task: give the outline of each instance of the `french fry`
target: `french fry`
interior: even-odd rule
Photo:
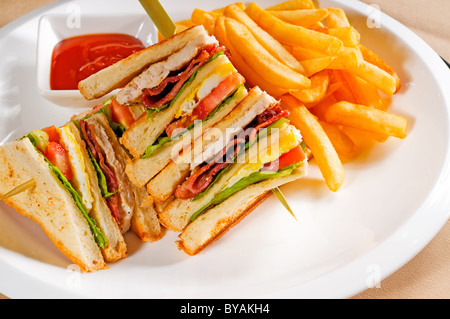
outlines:
[[[317,102],[323,99],[327,92],[330,81],[331,75],[331,71],[327,70],[323,70],[310,77],[311,83],[311,87],[307,89],[299,91],[294,91],[290,93],[303,103],[312,103]]]
[[[284,65],[276,59],[263,47],[259,43],[250,32],[247,27],[234,19],[229,18],[225,20],[225,24],[227,36],[230,43],[237,51],[248,65],[258,74],[274,85],[278,85],[280,84],[293,90],[300,90],[310,87],[311,82],[308,78]]]
[[[281,62],[287,66],[303,74],[305,73],[305,70],[295,57],[279,42],[264,30],[257,25],[242,9],[235,5],[231,5],[226,7],[224,11],[224,15],[234,19],[247,26],[247,27],[259,43],[271,54]]]
[[[278,11],[306,9],[315,9],[315,6],[312,0],[289,0],[291,1],[286,1],[276,5],[270,7],[266,10]]]
[[[325,113],[327,112],[328,108],[338,102],[338,101],[333,94],[330,94],[322,100],[314,105],[314,106],[309,107],[309,111],[320,120],[323,121],[325,120]],[[334,83],[330,86],[338,84]]]
[[[383,70],[389,74],[395,79],[396,85],[396,89],[395,93],[397,93],[401,88],[401,81],[396,71],[377,55],[372,51],[363,45],[359,44],[359,48],[362,54],[364,60],[374,65]]]
[[[326,56],[324,57],[301,61],[302,64],[305,70],[307,77],[310,77],[315,74],[329,67],[332,63],[335,58],[331,56]]]
[[[332,36],[336,37],[342,41],[344,45],[344,46],[354,48],[359,48],[361,36],[359,32],[353,27],[349,26],[351,27],[329,28],[328,30],[328,34]]]
[[[326,21],[328,28],[338,28],[349,27],[351,26],[344,10],[340,8],[328,8],[329,13],[326,19]]]
[[[349,72],[361,78],[374,85],[381,91],[390,96],[397,92],[398,82],[396,78],[380,68],[364,60],[360,62],[358,66],[350,66],[347,69]]]
[[[325,57],[325,55],[318,52],[312,50],[296,46],[298,47],[292,47],[291,52],[294,57],[299,61],[316,59]]]
[[[344,101],[352,103],[376,108],[385,111],[384,105],[378,92],[378,89],[369,83],[343,70],[333,70],[333,81],[337,81],[343,85],[334,93],[334,94],[338,101]],[[388,135],[372,132],[371,135],[374,140],[380,143],[385,142],[389,136]]]
[[[250,86],[259,86],[263,90],[274,97],[278,97],[283,95],[289,92],[289,89],[274,85],[266,81],[265,78],[260,76],[255,72],[249,66],[238,52],[231,44],[228,39],[226,31],[225,23],[225,19],[229,19],[224,16],[220,16],[216,21],[214,34],[221,45],[227,47],[230,52],[231,56],[231,61],[233,64],[246,79]]]
[[[325,19],[328,15],[328,10],[324,9],[306,9],[302,10],[298,10],[276,11],[268,11],[269,13],[282,20],[289,23],[296,25],[307,27],[313,26]]]
[[[333,56],[338,54],[343,45],[342,41],[332,36],[323,33],[287,23],[275,17],[254,3],[252,3],[247,7],[246,12],[256,23],[270,34],[281,43],[293,46],[297,46],[317,51],[326,55]]]
[[[347,161],[355,157],[357,153],[356,145],[353,141],[341,128],[336,125],[328,123],[323,121],[319,121],[325,132],[329,138],[339,156],[343,161]]]
[[[329,189],[334,192],[338,191],[342,185],[345,179],[345,172],[341,160],[329,138],[323,128],[314,115],[313,116],[302,103],[290,95],[281,96],[281,106],[290,112],[290,119],[293,125],[297,127],[300,130],[304,140],[308,147],[311,151]]]
[[[191,20],[193,23],[203,25],[208,33],[212,35],[214,31],[214,27],[216,19],[219,17],[219,14],[214,13],[202,10],[197,8],[193,12],[191,16]]]
[[[357,69],[363,60],[362,54],[358,49],[354,48],[346,47],[342,47],[338,55],[334,58],[332,62],[328,67],[330,69],[334,69],[343,70],[352,68]]]
[[[347,126],[369,132],[386,135],[403,139],[406,137],[407,129],[407,120],[403,117],[373,108],[344,101],[342,101],[330,106],[325,114],[326,122]]]
[[[373,85],[364,80],[349,73],[344,70],[340,71],[335,71],[334,74],[339,76],[339,81],[344,82],[353,95],[355,103],[358,104],[373,107],[381,110],[386,111],[386,108],[380,95],[377,88]]]

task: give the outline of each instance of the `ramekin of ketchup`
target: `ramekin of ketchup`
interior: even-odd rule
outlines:
[[[78,83],[93,74],[127,57],[132,54],[145,48],[142,42],[137,38],[130,35],[118,33],[107,33],[103,34],[90,34],[77,36],[65,39],[60,42],[54,47],[51,61],[50,80],[50,90],[78,90]]]

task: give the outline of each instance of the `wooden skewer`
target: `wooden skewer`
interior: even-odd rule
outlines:
[[[0,196],[0,201],[2,201],[10,197],[14,196],[23,192],[35,186],[36,185],[36,181],[33,179],[30,180],[18,186],[6,194],[1,197]]]

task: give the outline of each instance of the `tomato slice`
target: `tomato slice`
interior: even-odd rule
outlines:
[[[175,129],[185,127],[183,128],[187,128],[197,120],[203,120],[217,108],[223,100],[224,100],[241,84],[245,82],[245,78],[238,73],[234,73],[226,78],[216,87],[202,100],[199,103],[195,108],[190,116],[185,117],[179,120],[168,125],[166,129],[166,132],[169,137],[172,136]]]
[[[49,126],[51,127],[44,128],[43,131],[47,133],[49,137],[49,142],[54,142],[59,143],[60,141],[60,135],[57,128],[54,126]]]
[[[47,146],[47,150],[44,156],[55,166],[56,166],[69,181],[73,178],[73,173],[70,165],[68,152],[59,143],[55,142],[49,142]]]
[[[120,124],[121,125],[127,129],[135,122],[134,118],[130,110],[127,106],[123,105],[120,104],[116,99],[112,99],[111,106],[112,120],[116,123]]]
[[[280,158],[272,162],[265,164],[263,170],[268,171],[278,171],[291,165],[297,164],[298,163],[306,158],[306,156],[301,146],[302,145],[299,145],[292,149],[288,152],[280,156]]]
[[[199,120],[203,120],[226,98],[237,88],[240,84],[245,82],[243,76],[238,73],[234,73],[226,78],[216,87],[212,90],[210,94],[203,99],[193,111],[192,116]]]

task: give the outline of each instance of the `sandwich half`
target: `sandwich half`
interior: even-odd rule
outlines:
[[[96,92],[95,97],[111,90],[95,90],[107,76],[121,77],[120,83],[124,86],[113,96],[112,103],[114,109],[121,109],[121,114],[125,114],[129,108],[138,106],[145,111],[139,118],[133,120],[131,116],[121,116],[130,118],[126,126],[126,130],[119,140],[131,155],[133,159],[127,167],[127,174],[136,186],[143,187],[157,174],[170,163],[170,150],[174,148],[181,149],[200,136],[202,132],[216,123],[229,113],[246,94],[244,86],[245,80],[233,66],[215,38],[209,35],[202,26],[195,26],[168,39],[156,44],[125,59],[94,75],[80,83],[80,91],[89,98],[85,91]],[[189,142],[187,135],[191,138]]]
[[[19,213],[30,218],[38,223],[58,248],[84,271],[93,271],[107,267],[107,263],[116,261],[127,256],[127,247],[119,228],[112,216],[103,194],[100,189],[100,182],[93,163],[85,148],[77,129],[74,124],[70,123],[60,128],[53,126],[40,130],[34,130],[19,140],[8,143],[0,148],[0,156],[2,163],[0,171],[1,184],[0,193],[4,193],[32,179],[36,182],[36,187],[5,200],[7,204],[15,208]]]
[[[231,139],[225,137],[226,144],[220,148],[213,147],[217,152],[193,169],[183,183],[179,184],[175,190],[173,199],[164,206],[159,216],[162,224],[171,230],[181,232],[177,245],[189,255],[197,254],[237,223],[268,196],[271,190],[284,184],[303,177],[307,172],[308,163],[301,134],[288,120],[289,113],[281,109],[278,102],[266,94],[262,92],[263,100],[270,101],[267,106],[258,112],[247,125],[235,131]]]

